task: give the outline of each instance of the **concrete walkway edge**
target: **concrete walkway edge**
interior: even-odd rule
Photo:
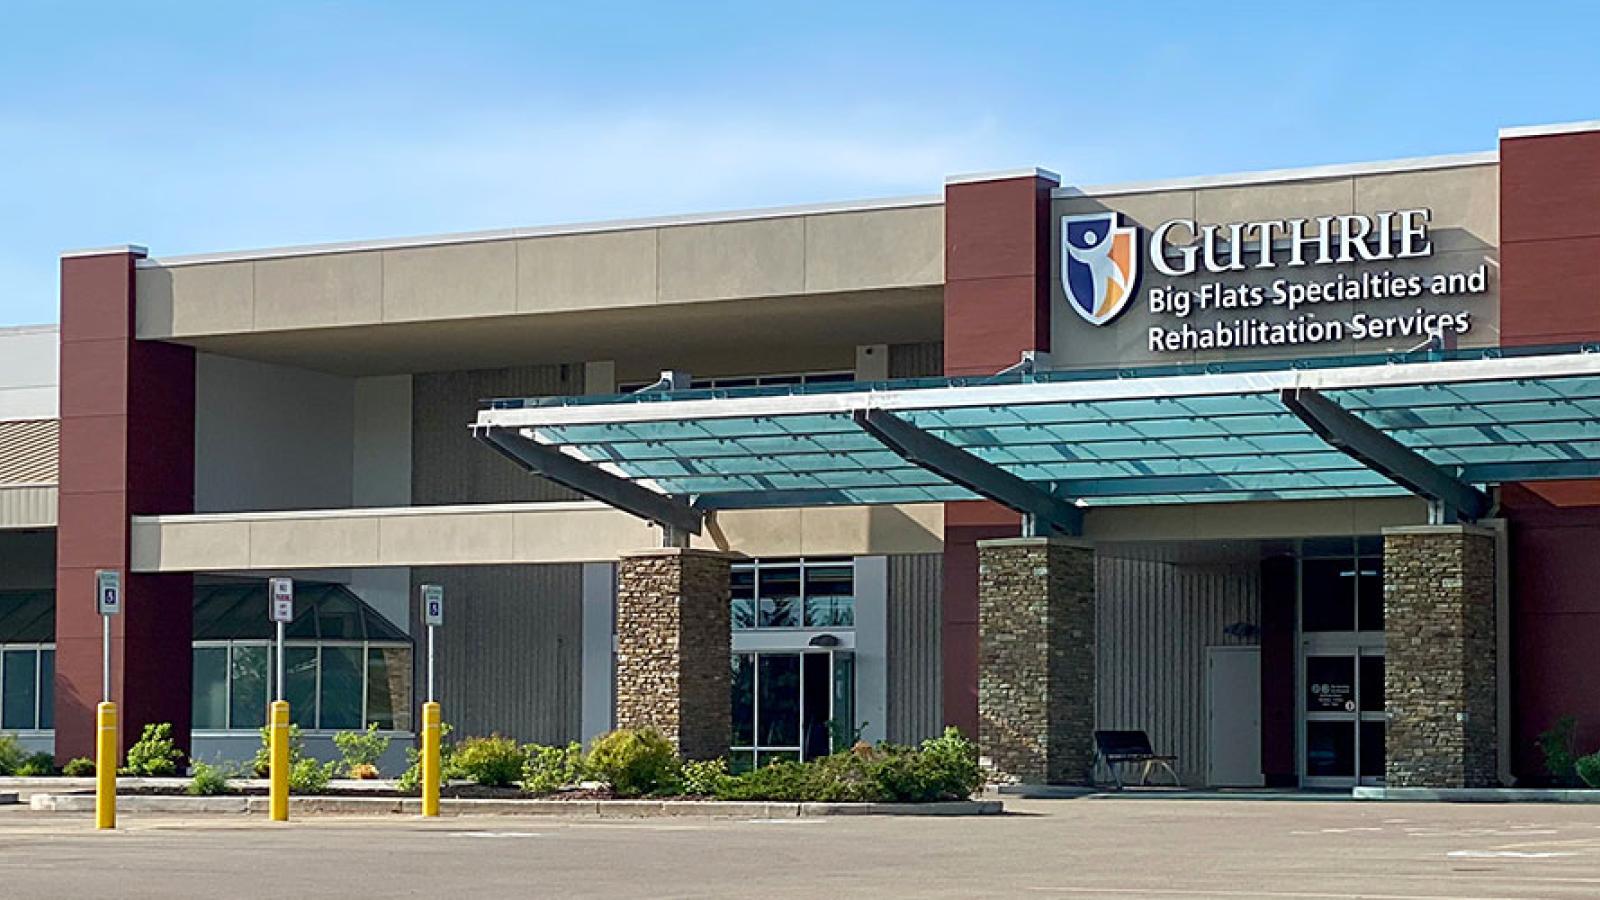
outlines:
[[[1600,789],[1531,789],[1509,788],[1456,788],[1446,789],[1363,786],[1352,789],[1352,798],[1359,800],[1450,802],[1471,803],[1600,803]]]
[[[540,799],[442,799],[440,805],[441,815],[511,815],[585,818],[702,817],[745,818],[785,818],[854,815],[915,816],[994,815],[1004,811],[1000,800],[978,800],[934,803],[823,803],[631,800],[577,801]],[[118,812],[194,814],[266,814],[269,799],[261,796],[224,796],[204,797],[135,795],[118,797]],[[412,798],[291,796],[290,815],[420,815],[420,799]],[[94,796],[80,793],[36,793],[29,799],[31,810],[55,812],[91,812],[94,807]]]

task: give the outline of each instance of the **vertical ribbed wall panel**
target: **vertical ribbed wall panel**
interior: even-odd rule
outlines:
[[[468,427],[475,420],[480,400],[491,398],[572,395],[583,392],[583,365],[544,365],[538,366],[418,374],[413,377],[412,502],[418,505],[568,500],[581,498],[571,491],[534,476],[472,438]]]
[[[888,625],[888,721],[885,725],[885,737],[893,743],[912,743],[939,734],[942,725],[940,661],[941,657],[940,610],[942,583],[942,556],[937,554],[889,556],[887,617]]]
[[[943,371],[944,342],[927,342],[912,344],[892,344],[889,349],[889,378],[931,377],[941,375]]]
[[[1180,756],[1179,772],[1186,784],[1203,785],[1207,771],[1206,647],[1256,644],[1258,639],[1227,634],[1229,625],[1259,623],[1259,573],[1256,565],[1228,563],[1189,565],[1158,560],[1101,555],[1097,561],[1097,728],[1146,730],[1156,751]]]
[[[532,565],[524,566],[413,567],[412,614],[418,661],[417,691],[419,703],[426,691],[425,632],[420,623],[416,585],[433,582],[446,587],[446,618],[438,634],[438,691],[444,720],[454,726],[457,737],[497,732],[525,741],[553,744],[580,739],[581,693],[582,565]]]

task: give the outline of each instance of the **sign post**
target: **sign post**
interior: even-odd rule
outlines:
[[[422,759],[422,814],[426,817],[435,817],[439,815],[441,719],[440,707],[435,698],[435,629],[443,623],[444,591],[441,585],[425,584],[420,587],[424,622],[427,629],[427,699],[423,706]]]
[[[278,577],[269,580],[270,616],[276,627],[276,678],[275,697],[270,710],[270,816],[273,821],[288,821],[289,736],[290,715],[288,703],[285,698],[284,678],[285,674],[284,641],[286,626],[294,617],[294,594],[293,579]]]
[[[97,609],[103,620],[103,661],[102,700],[97,707],[96,760],[96,828],[111,829],[115,827],[116,809],[116,775],[118,764],[118,721],[116,705],[112,700],[111,685],[111,617],[122,612],[121,572],[116,570],[97,570],[96,575],[96,597]]]

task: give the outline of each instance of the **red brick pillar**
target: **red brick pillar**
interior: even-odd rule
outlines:
[[[135,262],[144,256],[143,248],[125,247],[63,255],[61,267],[60,441],[56,618],[55,749],[58,761],[94,754],[95,704],[101,699],[102,625],[94,604],[94,571],[112,568],[124,572],[124,613],[113,620],[112,699],[119,704],[123,748],[135,741],[146,722],[171,722],[178,746],[189,748],[192,677],[192,577],[187,575],[136,575],[130,571],[129,516],[192,512],[194,483],[194,350],[185,346],[136,340]]]
[[[1060,179],[1045,170],[1032,169],[1021,172],[951,179],[945,190],[946,230],[944,312],[945,375],[990,375],[1018,362],[1025,350],[1049,350],[1050,320],[1050,196]],[[978,734],[978,540],[1019,536],[1020,520],[1016,514],[988,501],[946,504],[942,634],[943,709],[945,721],[974,737]]]

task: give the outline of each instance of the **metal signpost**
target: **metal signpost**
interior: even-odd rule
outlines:
[[[276,627],[276,688],[270,712],[270,816],[273,821],[286,821],[288,817],[289,737],[289,705],[285,698],[284,640],[286,627],[294,618],[294,593],[293,580],[284,576],[269,579],[270,617]]]
[[[96,827],[100,829],[114,829],[116,814],[116,773],[118,765],[118,723],[116,706],[111,697],[111,617],[122,612],[121,572],[116,570],[97,570],[96,575],[96,597],[97,609],[103,620],[103,658],[102,699],[97,708],[96,759]]]
[[[439,704],[435,700],[435,629],[442,624],[444,609],[444,590],[441,585],[425,584],[420,587],[424,623],[427,629],[427,700],[423,706],[422,791],[422,815],[435,818],[439,813],[441,721]]]

